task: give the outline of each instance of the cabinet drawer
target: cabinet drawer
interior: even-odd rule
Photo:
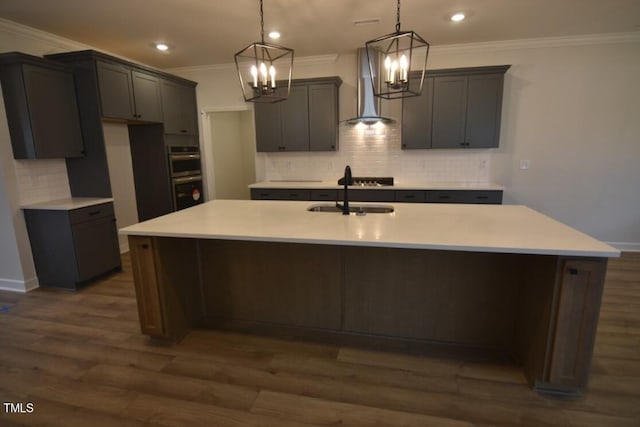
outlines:
[[[452,203],[475,204],[501,204],[502,200],[502,190],[428,190],[426,193],[426,203]]]
[[[338,196],[338,190],[329,190],[313,189],[310,194],[311,195],[310,200],[315,201],[333,201],[337,200]]]
[[[425,192],[420,190],[396,190],[395,193],[395,202],[414,203],[425,203]]]
[[[254,200],[310,200],[310,190],[304,189],[251,189],[251,198]]]
[[[76,224],[84,222],[89,221],[95,220],[107,217],[115,217],[113,203],[106,203],[73,210],[69,211],[70,224]]]
[[[460,199],[463,200],[459,203],[480,204],[502,204],[502,191],[498,190],[474,190],[472,191],[460,191],[461,194]]]

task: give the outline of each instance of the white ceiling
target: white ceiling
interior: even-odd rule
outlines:
[[[160,68],[230,63],[235,53],[259,38],[259,0],[0,0],[0,17],[89,45],[101,50],[113,53]],[[404,0],[401,4],[402,29],[415,31],[434,46],[441,45],[532,38],[627,32],[640,32],[640,0]],[[264,0],[265,32],[276,29],[283,35],[277,43],[295,49],[295,57],[352,52],[367,40],[395,31],[396,2],[392,0]],[[151,45],[162,40],[173,48],[169,53],[159,53]],[[459,24],[449,21],[450,14],[463,10],[468,18]],[[353,21],[379,17],[379,23],[356,26]]]

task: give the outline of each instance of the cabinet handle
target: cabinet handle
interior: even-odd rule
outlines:
[[[149,247],[149,245],[147,244],[143,244],[140,246],[144,249],[148,249]]]
[[[439,195],[439,199],[450,199],[450,196],[445,195],[441,195],[440,197]]]
[[[101,212],[99,211],[91,211],[93,212],[89,212],[88,215],[90,216],[94,216],[99,214]]]
[[[180,132],[183,133],[187,133],[187,130],[185,129],[181,129]]]
[[[416,197],[413,195],[405,195],[404,198],[407,199],[412,199]]]
[[[488,196],[476,196],[476,199],[479,200],[485,200],[489,198]]]
[[[574,268],[569,268],[569,274],[572,275],[578,275],[578,269]]]

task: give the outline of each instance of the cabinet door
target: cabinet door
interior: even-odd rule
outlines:
[[[262,152],[269,152],[282,151],[282,116],[280,103],[254,103],[255,120],[256,140],[257,151]]]
[[[332,84],[314,84],[308,86],[309,106],[309,145],[310,151],[335,151],[337,148],[338,134],[338,120],[337,87]]]
[[[73,76],[70,72],[66,72],[25,64],[23,68],[24,82],[32,131],[34,157],[41,158],[81,157],[83,153],[83,144]]]
[[[137,71],[131,71],[132,78],[135,110],[135,119],[151,122],[162,122],[163,118],[162,113],[160,87],[160,82],[158,78],[149,74]]]
[[[467,76],[451,76],[449,77],[434,77],[434,84],[433,119],[433,131],[432,148],[458,148],[465,147],[466,143],[465,138],[465,122],[467,90]]]
[[[563,263],[562,273],[560,279],[554,333],[549,363],[549,382],[557,386],[565,385],[572,388],[583,388],[587,385],[596,333],[604,282],[604,276],[606,269],[606,261],[592,261],[567,259]]]
[[[72,231],[76,256],[79,282],[87,280],[109,271],[119,266],[120,264],[119,248],[115,218],[112,216],[101,218],[96,220],[83,222],[72,226]]]
[[[288,100],[280,102],[281,107],[282,133],[282,142],[283,150],[288,151],[309,151],[309,122],[308,99],[308,93],[307,86],[292,86]]]
[[[434,78],[425,78],[421,95],[416,97],[404,98],[402,102],[402,110],[401,145],[402,149],[418,149],[431,148],[432,142],[432,128],[433,98]]]
[[[135,114],[132,83],[131,78],[131,69],[122,65],[98,61],[97,64],[98,83],[100,95],[102,114],[103,117],[129,120],[136,119]]]
[[[485,148],[498,147],[499,141],[500,119],[502,99],[502,93],[504,74],[476,75],[469,76],[468,85],[467,101],[466,134],[465,140],[470,148]]]
[[[142,333],[156,337],[166,337],[168,334],[163,314],[162,295],[156,271],[156,265],[152,239],[147,237],[135,237],[131,236],[129,240],[132,268],[141,329]]]
[[[198,135],[197,111],[196,96],[194,87],[177,83],[172,81],[161,80],[161,89],[164,131],[165,134],[186,135]]]

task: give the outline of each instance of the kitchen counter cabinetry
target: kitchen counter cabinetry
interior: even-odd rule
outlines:
[[[19,159],[81,157],[85,154],[74,82],[73,73],[70,68],[52,61],[19,53],[0,54],[0,75],[14,158]]]
[[[162,102],[163,121],[165,134],[182,135],[189,135],[193,136],[198,135],[198,124],[197,107],[195,89],[195,84],[188,84],[185,82],[178,82],[170,80],[162,79],[160,83]]]
[[[46,206],[34,207],[25,207],[24,211],[37,274],[41,286],[74,289],[91,279],[115,269],[121,268],[115,216],[112,201],[78,208],[51,208]]]
[[[349,215],[307,212],[305,202],[259,202],[232,200],[218,200],[122,229],[129,237],[142,333],[176,341],[198,326],[326,341],[340,345],[359,345],[448,357],[488,360],[499,363],[509,360],[518,362],[531,388],[545,392],[579,395],[586,390],[608,257],[620,256],[617,250],[526,207],[514,205],[397,204],[394,214]]]
[[[406,149],[419,148],[491,148],[499,146],[499,140],[504,74],[510,66],[490,66],[469,68],[438,70],[429,71],[421,96],[403,100],[402,147]]]
[[[133,69],[123,64],[99,60],[96,65],[101,104],[102,116],[107,119],[136,120],[150,122],[159,122],[163,121],[160,90],[160,80],[153,75]]]
[[[291,91],[288,99],[277,103],[255,103],[255,119],[257,152],[306,151],[337,151],[338,131],[338,93],[341,79],[337,77],[297,80],[292,81]]]
[[[502,204],[503,190],[404,190],[382,189],[370,189],[355,187],[349,187],[349,200],[359,202],[392,202],[415,203],[451,203],[474,204]],[[298,200],[321,201],[340,201],[343,197],[343,190],[333,189],[266,188],[251,188],[251,200]]]

